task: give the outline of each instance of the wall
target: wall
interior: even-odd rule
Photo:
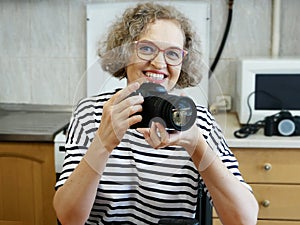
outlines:
[[[86,47],[85,6],[87,2],[95,2],[96,0],[1,0],[0,6],[0,102],[11,103],[53,104],[66,105],[73,105],[86,94],[85,80],[86,76],[85,72],[86,64]],[[214,100],[215,96],[221,93],[232,95],[234,104],[236,69],[236,63],[239,58],[253,56],[269,56],[271,52],[271,34],[272,0],[254,0],[240,1],[236,0],[234,4],[233,18],[228,40],[221,59],[210,82],[210,102]],[[284,0],[281,4],[281,29],[280,56],[300,56],[300,46],[295,38],[300,36],[300,26],[296,24],[300,20],[300,16],[297,11],[300,7],[300,0]],[[211,37],[210,56],[212,61],[217,51],[223,32],[227,17],[227,0],[208,0],[211,4]]]
[[[0,38],[0,74],[1,78],[0,93],[0,102],[28,103],[47,104],[73,104],[74,90],[84,72],[86,63],[85,56],[85,4],[83,0],[21,0],[2,0],[0,3],[0,25],[1,29]],[[78,94],[82,96],[85,92],[83,84],[81,90]]]

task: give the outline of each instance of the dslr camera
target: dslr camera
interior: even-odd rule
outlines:
[[[150,127],[151,122],[159,122],[167,128],[173,130],[183,131],[189,129],[194,123],[196,119],[197,112],[195,104],[191,98],[184,96],[180,96],[172,95],[168,94],[165,88],[161,85],[149,82],[141,84],[140,88],[128,96],[138,95],[142,95],[144,97],[144,101],[142,105],[143,109],[142,112],[137,113],[142,115],[142,121],[131,126],[130,128],[134,129],[139,128]]]
[[[292,116],[291,112],[286,111],[282,111],[272,116],[265,117],[264,134],[264,135],[269,136],[275,135],[282,136],[295,136],[300,135],[300,116]]]

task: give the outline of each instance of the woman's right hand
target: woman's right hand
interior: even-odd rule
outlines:
[[[142,115],[132,115],[138,112],[142,111],[142,104],[144,100],[143,96],[139,95],[129,97],[127,96],[138,89],[140,84],[136,82],[129,85],[112,96],[112,98],[105,103],[103,107],[103,111],[100,125],[97,131],[97,134],[106,150],[110,152],[119,144],[125,133],[130,126],[142,120]]]

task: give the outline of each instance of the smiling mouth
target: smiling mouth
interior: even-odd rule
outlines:
[[[146,72],[145,75],[147,77],[151,79],[152,80],[157,81],[161,81],[165,79],[166,77],[166,75],[162,74],[154,73],[150,72]]]

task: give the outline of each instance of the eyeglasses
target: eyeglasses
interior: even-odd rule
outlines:
[[[167,64],[172,66],[176,66],[182,63],[183,59],[188,52],[184,50],[177,47],[170,47],[166,49],[161,49],[153,43],[149,41],[137,41],[135,42],[136,46],[136,52],[138,57],[143,60],[150,61],[157,57],[158,53],[163,51],[163,55],[165,60]]]

